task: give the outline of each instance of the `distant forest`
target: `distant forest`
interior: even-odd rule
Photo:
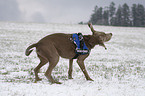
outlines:
[[[118,26],[130,26],[141,27],[145,27],[145,9],[143,5],[141,4],[133,4],[130,8],[126,3],[122,5],[117,6],[119,7],[117,8],[115,7],[115,3],[113,2],[111,2],[109,7],[102,8],[102,7],[95,6],[95,7],[92,14],[91,15],[89,22],[91,22],[93,24],[97,25],[101,25]],[[79,22],[82,23],[84,22]]]

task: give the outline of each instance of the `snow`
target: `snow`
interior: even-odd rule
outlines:
[[[90,76],[94,81],[86,81],[84,76],[76,62],[76,60],[74,61],[73,76],[74,79],[69,80],[67,76],[68,74],[68,60],[61,58],[58,64],[55,68],[52,74],[54,78],[62,83],[61,85],[49,83],[44,74],[47,69],[48,64],[43,67],[40,71],[39,75],[43,80],[34,84],[34,74],[33,69],[38,65],[39,61],[36,55],[35,51],[27,58],[24,53],[26,48],[31,44],[35,43],[43,37],[49,34],[56,33],[72,33],[81,32],[86,35],[87,34],[91,34],[91,32],[87,25],[55,24],[39,23],[26,23],[4,22],[0,22],[0,83],[0,96],[47,96],[45,95],[52,96],[145,96],[145,42],[144,44],[145,38],[145,28],[129,27],[123,27],[101,26],[94,26],[95,30],[102,31],[109,33],[113,33],[113,37],[110,41],[106,43],[107,49],[106,51],[103,47],[97,46],[92,50],[90,56],[85,60],[85,64],[88,72]]]

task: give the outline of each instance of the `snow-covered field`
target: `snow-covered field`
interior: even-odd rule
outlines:
[[[54,84],[50,84],[44,75],[45,72],[48,66],[48,64],[41,68],[40,76],[43,80],[34,84],[34,76],[33,69],[38,65],[39,61],[34,50],[29,57],[25,57],[25,49],[31,44],[35,43],[43,37],[50,34],[55,33],[72,33],[81,32],[84,34],[91,34],[91,32],[87,25],[78,25],[56,24],[48,24],[26,23],[0,22],[0,96],[145,96],[145,28],[125,27],[97,26],[93,26],[96,30],[110,33],[111,32],[113,33],[113,37],[110,41],[106,43],[108,50],[105,50],[103,47],[97,46],[92,50],[90,56],[85,60],[85,64],[88,72],[90,76],[95,81],[86,81],[84,76],[82,72],[76,62],[74,62],[73,75],[73,79],[69,80],[67,76],[68,70],[68,60],[61,58],[58,64],[53,71],[53,77],[63,83],[60,85]]]

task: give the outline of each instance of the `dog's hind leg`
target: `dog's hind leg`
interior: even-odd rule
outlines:
[[[45,59],[39,55],[38,56],[40,60],[40,62],[38,66],[34,69],[35,75],[35,83],[38,81],[43,80],[38,77],[38,73],[41,67],[45,65],[45,64],[49,61]]]
[[[74,79],[72,77],[73,65],[73,59],[70,59],[69,61],[69,65],[68,78],[70,79]]]
[[[49,62],[49,66],[46,72],[45,71],[45,75],[50,82],[53,83],[61,84],[61,83],[54,80],[51,75],[52,71],[57,64],[59,60],[59,55],[56,48],[55,47],[52,43],[48,42],[49,46],[42,45],[38,48],[37,49],[37,53],[43,58]]]
[[[51,58],[51,60],[49,62],[49,66],[45,74],[45,75],[50,82],[52,83],[61,84],[60,82],[54,80],[52,76],[51,75],[52,71],[57,64],[59,60],[59,56],[55,56],[55,58]]]

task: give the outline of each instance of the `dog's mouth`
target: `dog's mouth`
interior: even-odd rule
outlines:
[[[107,35],[104,41],[105,42],[109,41],[112,37],[114,35],[111,33],[107,34],[105,35]]]
[[[109,41],[112,37],[113,34],[111,33],[107,34],[106,33],[106,38],[103,38],[102,41],[104,41],[100,44],[99,45],[105,48],[106,51],[107,49],[104,43],[105,42]]]
[[[99,45],[105,48],[106,51],[107,49],[104,43],[100,44]]]

